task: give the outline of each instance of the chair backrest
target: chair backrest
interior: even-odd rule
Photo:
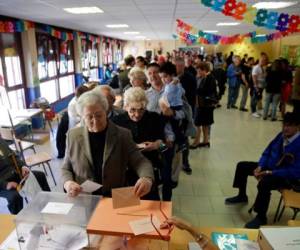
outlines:
[[[17,141],[16,143],[16,138],[14,132],[15,131],[11,128],[8,128],[0,127],[0,134],[1,138],[8,141],[12,141],[14,143],[15,147],[18,152],[21,152],[19,148]]]
[[[25,159],[22,145],[21,140],[15,138],[14,142],[15,141],[16,148],[20,155],[23,161],[25,162]]]
[[[0,127],[0,134],[2,138],[2,139],[12,141],[14,140],[14,134],[12,129],[10,128],[8,128]]]

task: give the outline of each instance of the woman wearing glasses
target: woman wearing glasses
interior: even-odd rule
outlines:
[[[158,177],[161,170],[163,182],[163,200],[171,200],[172,189],[171,186],[171,179],[166,177],[171,175],[164,172],[165,168],[164,156],[161,152],[167,149],[163,142],[165,139],[165,125],[164,118],[160,115],[154,112],[147,111],[146,108],[148,101],[144,90],[139,87],[132,87],[124,93],[124,108],[127,112],[118,116],[114,117],[113,121],[118,125],[128,129],[131,131],[134,141],[145,157],[151,161],[155,171],[156,180],[158,181]],[[149,198],[150,199],[158,200],[159,198],[157,190],[155,187]]]
[[[62,179],[65,191],[72,197],[76,196],[81,192],[81,188],[80,184],[87,180],[95,181],[103,186],[94,193],[109,196],[112,188],[127,186],[128,182],[127,173],[129,169],[136,173],[139,178],[135,184],[135,193],[139,198],[150,192],[154,178],[151,163],[140,153],[132,139],[130,132],[115,125],[107,119],[108,104],[106,98],[101,94],[90,91],[85,93],[78,99],[77,107],[85,126],[72,129],[68,132],[66,154],[62,168]]]

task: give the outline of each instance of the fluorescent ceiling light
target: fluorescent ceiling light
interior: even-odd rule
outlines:
[[[144,36],[137,36],[134,38],[139,39],[146,39],[146,37]]]
[[[111,28],[126,28],[130,27],[126,24],[109,24],[107,25],[106,26],[106,27]]]
[[[218,33],[218,30],[205,30],[202,32],[209,33]]]
[[[141,33],[137,31],[127,31],[125,32],[124,33],[124,34],[131,35],[136,35]]]
[[[73,14],[88,14],[99,13],[103,13],[103,10],[99,9],[101,8],[95,7],[75,7],[73,8],[64,8],[65,11]]]
[[[259,2],[253,5],[253,7],[257,8],[258,9],[279,9],[289,7],[297,4],[297,1],[289,2],[285,2],[275,1],[277,2],[273,1],[275,2]]]
[[[256,37],[265,37],[267,35],[265,34],[260,34],[256,35]]]
[[[238,22],[221,22],[216,24],[218,26],[235,26],[241,24]]]

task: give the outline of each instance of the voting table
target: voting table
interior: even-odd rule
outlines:
[[[172,232],[170,242],[167,244],[168,248],[163,248],[166,246],[166,242],[157,240],[147,240],[138,238],[132,243],[138,246],[147,246],[149,250],[157,250],[155,249],[164,250],[168,249],[171,250],[188,250],[188,243],[195,240],[188,232],[180,230],[175,228]],[[220,232],[238,234],[247,234],[250,240],[256,240],[258,235],[258,230],[247,229],[233,228],[211,227],[202,227],[197,229],[208,236],[210,236],[212,232]],[[6,238],[15,228],[14,220],[15,216],[13,215],[0,214],[1,227],[0,228],[0,245]],[[116,242],[116,238],[112,237],[108,237],[103,239],[101,243],[100,250],[108,250],[107,245],[110,246]]]

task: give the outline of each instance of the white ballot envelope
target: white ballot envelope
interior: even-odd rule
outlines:
[[[82,187],[82,191],[88,193],[92,193],[101,188],[102,186],[102,185],[92,181],[88,180],[87,180],[80,185]]]

